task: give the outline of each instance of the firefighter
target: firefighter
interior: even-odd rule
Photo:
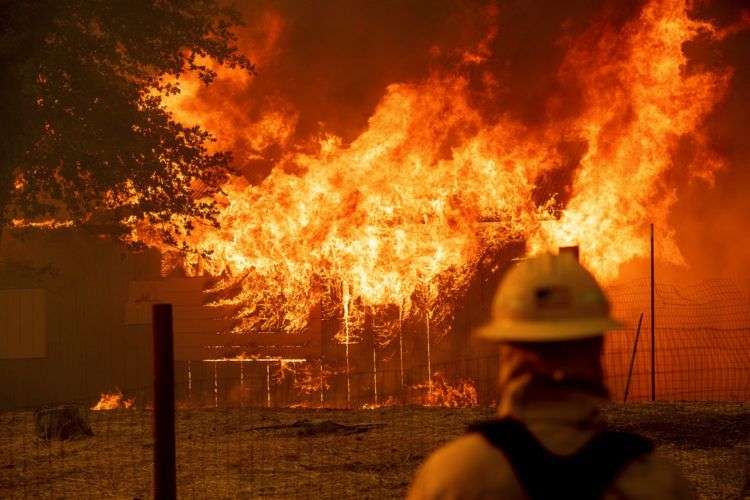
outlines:
[[[654,454],[652,442],[635,434],[607,431],[597,409],[609,397],[603,379],[601,360],[604,332],[621,326],[610,317],[610,305],[594,277],[569,253],[558,255],[545,255],[521,261],[509,270],[499,287],[492,308],[492,320],[476,332],[477,336],[500,344],[499,404],[497,419],[472,426],[467,434],[447,444],[432,454],[419,470],[410,488],[409,499],[546,499],[550,498],[591,499],[597,498],[642,499],[693,498],[691,490],[673,465]]]

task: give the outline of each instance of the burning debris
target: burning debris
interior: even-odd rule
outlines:
[[[129,409],[134,408],[135,398],[126,398],[119,389],[115,389],[115,391],[111,393],[102,393],[100,399],[95,405],[91,407],[91,410],[98,411],[106,410]]]
[[[314,420],[302,419],[289,424],[280,424],[256,427],[251,429],[257,431],[281,431],[279,435],[287,435],[291,437],[310,437],[319,435],[334,434],[346,435],[363,433],[375,428],[383,427],[386,424],[378,423],[367,423],[345,424],[340,423],[329,420]]]

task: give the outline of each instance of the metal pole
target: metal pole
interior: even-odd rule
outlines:
[[[403,351],[403,301],[399,311],[398,329],[399,339],[399,362],[400,384],[402,390],[404,386],[404,374]]]
[[[188,388],[188,401],[189,405],[192,405],[192,378],[191,363],[189,359],[187,362]]]
[[[629,367],[624,393],[624,398],[623,402],[627,402],[627,400],[629,393],[630,384],[632,376],[639,338],[641,329],[643,316],[643,311],[639,317],[635,336],[633,346]]]
[[[404,367],[403,344],[403,321],[404,301],[403,298],[399,308],[398,327],[399,355],[399,371],[400,381],[399,394],[402,404],[406,404],[406,395],[404,379]]]
[[[170,500],[176,498],[176,471],[175,426],[174,371],[172,304],[154,304],[152,310],[153,349],[154,399],[154,465],[153,495],[156,500]]]
[[[373,375],[373,382],[374,404],[377,405],[379,404],[378,397],[378,384],[377,365],[376,348],[374,343],[373,345],[372,353]]]
[[[346,368],[346,373],[347,403],[346,407],[351,408],[351,382],[350,378],[351,374],[350,369],[350,356],[349,345],[350,341],[349,320],[349,295],[348,286],[344,283],[342,292],[345,335],[345,346]]]
[[[324,396],[325,386],[323,366],[323,363],[322,356],[319,361],[320,373],[319,371],[320,379],[320,401],[321,407],[323,406],[324,402]]]
[[[654,226],[652,222],[650,226],[650,305],[651,309],[650,313],[651,319],[651,399],[652,403],[656,398],[655,358],[655,284],[654,261]]]
[[[244,391],[244,362],[240,360],[239,366],[240,364],[240,407],[244,406],[243,405]]]
[[[369,307],[365,307],[365,317],[364,326],[365,332],[369,329],[372,345],[372,372],[373,394],[373,401],[374,405],[378,405],[378,384],[377,361],[377,355],[376,351],[377,343],[376,333],[371,309]]]
[[[213,362],[213,385],[214,403],[214,407],[217,408],[218,406],[218,389],[217,366],[217,362]]]
[[[427,364],[428,386],[428,401],[432,402],[430,401],[433,395],[432,378],[431,362],[430,321],[430,313],[427,309],[426,316],[426,336],[427,358]]]
[[[271,406],[270,382],[270,362],[266,362],[266,378],[267,400],[267,407],[270,408]]]

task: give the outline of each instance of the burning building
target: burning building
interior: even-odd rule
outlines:
[[[165,104],[179,122],[199,124],[216,135],[216,147],[234,151],[236,172],[219,193],[217,223],[182,232],[182,241],[164,243],[158,227],[134,222],[127,240],[159,250],[158,273],[151,253],[148,273],[128,276],[122,325],[135,338],[144,337],[148,305],[165,300],[176,305],[177,358],[188,364],[182,371],[189,394],[195,370],[209,370],[207,380],[231,380],[244,392],[246,380],[267,391],[258,403],[271,404],[271,380],[303,395],[304,402],[348,406],[383,403],[386,395],[398,394],[402,402],[435,401],[436,386],[444,393],[471,377],[478,390],[463,390],[467,402],[491,398],[492,362],[475,374],[465,360],[493,354],[469,343],[470,331],[486,318],[490,298],[502,273],[515,257],[579,244],[582,261],[609,284],[632,272],[648,254],[647,228],[653,222],[659,230],[656,252],[662,265],[678,268],[704,264],[684,235],[692,223],[675,223],[680,193],[697,184],[706,190],[732,159],[718,152],[711,121],[738,92],[735,72],[748,70],[727,64],[703,64],[701,54],[746,32],[748,16],[703,15],[686,0],[652,0],[644,2],[613,2],[594,12],[581,1],[566,7],[441,2],[405,9],[404,17],[392,18],[385,7],[333,1],[317,12],[296,4],[258,2],[244,12],[249,21],[239,40],[257,64],[258,75],[217,66],[218,82],[207,88],[196,78],[181,80],[182,93],[165,97]],[[387,20],[367,40],[360,33],[370,19]],[[449,362],[465,366],[454,379],[437,368]],[[306,25],[320,26],[320,32],[309,34]]]

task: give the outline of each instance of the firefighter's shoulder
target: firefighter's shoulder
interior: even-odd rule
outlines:
[[[417,472],[408,495],[409,500],[433,500],[502,498],[506,499],[527,498],[503,453],[491,445],[479,434],[467,434],[441,447],[429,457]],[[658,453],[649,453],[637,459],[625,467],[603,495],[605,499],[659,500],[695,499],[694,492],[677,467]]]
[[[627,466],[618,477],[604,498],[618,498],[643,500],[650,499],[656,500],[667,499],[687,500],[697,498],[692,488],[675,464],[665,458],[658,452],[645,455]]]
[[[518,498],[524,498],[512,471],[503,453],[491,445],[480,434],[467,434],[446,444],[430,455],[417,472],[408,495],[409,500],[428,499],[477,499],[492,498],[502,494],[504,498],[516,498],[511,492],[516,492]]]

